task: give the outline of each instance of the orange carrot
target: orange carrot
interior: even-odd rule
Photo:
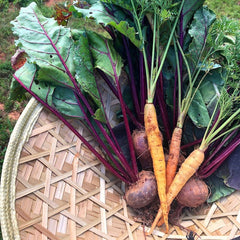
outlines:
[[[169,156],[168,158],[166,172],[166,176],[167,192],[175,176],[179,159],[180,152],[180,148],[182,135],[182,128],[178,127],[176,127],[173,132],[170,145],[169,148]]]
[[[154,104],[150,103],[146,103],[145,105],[144,112],[144,119],[145,129],[147,137],[150,153],[152,158],[153,164],[154,173],[156,178],[158,189],[158,193],[161,204],[161,207],[163,211],[163,214],[164,222],[166,226],[166,231],[168,231],[168,213],[166,193],[166,166],[164,152],[163,150],[161,134],[158,125],[157,116]]]
[[[188,156],[181,166],[172,183],[167,194],[167,208],[170,209],[170,206],[173,201],[187,181],[194,175],[197,170],[204,160],[204,151],[200,149],[196,149]],[[149,235],[151,234],[158,223],[163,214],[163,213],[162,205],[158,212],[152,225],[151,228],[147,234]]]

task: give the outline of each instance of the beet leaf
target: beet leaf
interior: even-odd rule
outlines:
[[[95,3],[91,5],[88,9],[84,8],[80,8],[76,6],[72,5],[70,8],[71,11],[77,13],[82,15],[80,16],[87,18],[91,18],[95,20],[97,24],[102,24],[105,26],[110,26],[114,28],[119,32],[124,35],[131,40],[131,41],[135,46],[139,47],[141,46],[141,42],[137,37],[137,32],[136,32],[134,27],[129,25],[129,21],[125,21],[123,20],[127,18],[125,13],[121,10],[122,11],[114,9],[115,10],[111,14],[107,11],[102,2],[98,1],[95,2]],[[131,5],[125,4],[121,1],[121,7],[125,7],[129,10]],[[115,2],[113,1],[105,1],[108,2]]]
[[[128,182],[132,182],[137,180],[137,170],[135,157],[132,152],[131,141],[129,141],[132,160],[131,164],[128,163],[120,149],[116,144],[115,138],[110,136],[109,133],[113,134],[109,124],[102,123],[105,116],[103,103],[99,91],[97,80],[93,69],[99,68],[113,78],[117,87],[119,97],[121,98],[121,89],[119,83],[119,78],[122,67],[122,63],[121,58],[114,49],[110,41],[99,36],[91,32],[81,31],[74,31],[73,37],[69,28],[59,26],[55,20],[44,17],[39,11],[36,4],[32,3],[26,8],[22,8],[18,17],[12,23],[14,26],[14,33],[20,37],[15,43],[27,54],[27,62],[14,73],[14,78],[28,91],[62,120],[110,170],[114,174],[123,181]],[[106,154],[107,158],[105,159],[77,132],[68,120],[68,117],[80,119],[85,122],[88,129]],[[124,112],[124,120],[126,125],[128,125],[127,115]],[[122,108],[125,108],[122,98],[120,101]],[[130,129],[128,129],[128,138],[131,139]]]

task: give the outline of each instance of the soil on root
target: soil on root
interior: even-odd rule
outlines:
[[[146,226],[150,227],[154,220],[157,213],[159,209],[160,203],[158,197],[151,203],[151,204],[143,208],[139,209],[134,209],[135,216],[134,217],[134,221],[141,223]]]

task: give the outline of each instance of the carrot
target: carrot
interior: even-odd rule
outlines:
[[[204,160],[204,151],[199,148],[195,150],[186,158],[186,159],[181,166],[172,183],[167,194],[167,209],[169,210],[171,204],[182,188],[188,180],[192,177]],[[158,212],[152,225],[151,228],[147,234],[147,236],[151,234],[158,223],[163,214],[163,213],[162,205]]]
[[[163,211],[163,214],[164,222],[166,226],[166,231],[168,231],[168,210],[167,206],[166,187],[166,166],[164,153],[162,144],[162,140],[161,133],[158,126],[157,116],[154,104],[150,103],[146,103],[145,105],[144,112],[144,119],[145,129],[147,137],[149,148],[153,163],[153,168],[157,183],[158,191],[159,198],[161,203],[161,207]]]
[[[181,190],[182,188],[185,184],[196,172],[204,160],[204,151],[198,148],[199,149],[194,150],[186,159],[181,166],[172,183],[167,194],[168,204],[169,206]]]
[[[180,152],[180,148],[182,136],[182,128],[178,127],[176,127],[173,132],[170,145],[169,148],[169,155],[167,163],[166,172],[166,176],[167,192],[175,176],[177,168]]]
[[[151,14],[146,14],[151,26],[153,34],[152,51],[150,65],[149,63],[148,54],[146,49],[144,33],[141,24],[141,19],[134,4],[134,0],[131,0],[133,10],[134,20],[135,20],[139,38],[142,43],[141,49],[143,56],[145,71],[147,94],[147,101],[144,107],[144,122],[150,153],[152,158],[153,164],[154,173],[156,178],[158,188],[158,192],[159,198],[161,202],[161,208],[163,211],[163,216],[164,222],[166,226],[166,230],[168,233],[168,211],[166,195],[166,166],[160,130],[159,130],[156,112],[154,104],[153,105],[156,89],[157,83],[159,79],[165,61],[167,57],[168,51],[171,45],[182,9],[185,1],[181,1],[177,16],[172,27],[170,35],[164,51],[159,51],[161,45],[159,36],[162,23],[160,16],[158,11],[161,4],[154,2],[152,7],[153,11]],[[143,4],[142,6],[145,12],[145,7]],[[164,4],[162,7],[165,8]]]
[[[178,41],[174,37],[174,47],[176,55],[176,59],[178,72],[178,113],[177,123],[175,128],[173,132],[171,142],[169,148],[169,157],[167,165],[166,175],[167,179],[167,192],[175,176],[177,168],[180,153],[180,149],[182,134],[182,130],[187,113],[196,93],[196,91],[208,73],[208,71],[205,73],[194,90],[193,86],[198,78],[199,71],[193,76],[192,76],[189,65],[181,47]],[[188,89],[185,93],[184,99],[181,99],[182,93],[182,81],[181,77],[179,64],[178,59],[178,54],[179,54],[178,50],[179,50],[185,63],[188,73],[188,77],[189,85]],[[178,44],[178,49],[177,47]]]

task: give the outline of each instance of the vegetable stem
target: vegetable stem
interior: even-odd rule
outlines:
[[[134,105],[137,117],[139,118],[137,119],[141,119],[140,110],[140,105],[138,99],[136,87],[135,82],[134,73],[133,68],[132,61],[128,46],[129,44],[126,38],[124,37],[123,36],[123,41],[125,48],[126,53],[128,62],[130,77],[130,83],[132,94],[133,105]]]
[[[185,0],[182,0],[181,3],[180,7],[173,26],[171,30],[171,31],[166,47],[162,57],[161,62],[155,77],[153,80],[153,82],[151,84],[151,90],[152,94],[154,94],[156,87],[156,83],[161,72],[166,58],[167,56],[168,51],[174,35],[175,31],[180,15],[182,8],[184,4]]]
[[[120,103],[121,108],[123,116],[124,123],[127,135],[127,136],[129,147],[130,154],[132,162],[133,171],[134,174],[133,177],[134,182],[137,181],[138,171],[137,163],[134,149],[133,142],[130,129],[128,120],[125,107],[120,85],[119,81],[119,77],[116,71],[116,69],[117,68],[113,67],[114,74],[114,78],[116,85]],[[110,55],[110,59],[112,66],[115,66],[113,62],[113,60],[111,56]],[[126,162],[126,159],[124,158],[125,159],[124,161]],[[108,44],[107,47],[108,48],[109,48]],[[130,170],[131,171],[132,173],[132,170]]]
[[[97,141],[101,146],[107,154],[108,156],[113,162],[119,170],[120,172],[124,172],[123,168],[122,167],[119,163],[120,162],[116,161],[112,154],[99,136],[92,124],[88,118],[81,103],[78,98],[78,97],[75,92],[75,96],[78,102],[78,104],[83,114],[84,114],[85,120],[92,133],[97,140]],[[108,135],[105,130],[100,123],[97,120],[95,121],[106,139],[111,147],[112,147],[115,153],[119,153],[117,155],[121,161],[122,162],[124,162],[125,167],[126,165],[126,170],[129,171],[130,169],[130,168],[125,160],[124,156],[122,156],[121,151],[120,153],[116,146]],[[131,175],[131,172],[130,173]]]
[[[131,181],[129,176],[127,172],[126,175],[124,175],[120,174],[118,170],[116,169],[108,162],[106,160],[81,134],[75,129],[76,128],[69,123],[71,122],[66,121],[66,120],[59,112],[44,101],[33,92],[24,85],[14,73],[13,75],[14,79],[19,82],[22,87],[27,91],[43,105],[47,108],[55,115],[72,131],[89,149],[110,171],[117,177],[124,182],[128,184],[129,184],[133,181]]]
[[[181,89],[182,89],[181,84],[181,80],[180,67],[178,53],[176,44],[176,40],[174,36],[174,47],[176,59],[176,63],[177,69],[176,68],[177,73],[178,85],[178,112],[182,111],[181,110],[181,94],[182,96]]]
[[[108,78],[105,73],[100,70],[98,71],[101,76],[111,90],[114,95],[119,99],[119,95],[116,89],[113,85]],[[141,125],[139,121],[137,121],[137,120],[133,113],[131,111],[128,107],[124,101],[123,105],[124,104],[126,111],[131,120],[136,127],[141,128],[142,128],[142,123]]]
[[[240,134],[238,134],[235,139],[236,140],[231,141],[231,142],[230,146],[226,148],[210,163],[204,168],[199,171],[198,176],[203,179],[208,177],[214,173],[223,162],[223,160],[224,162],[236,148],[237,147],[239,146],[240,142]]]
[[[156,8],[154,8],[154,18],[153,31],[153,35],[152,52],[154,49],[154,54],[152,53],[151,69],[149,70],[146,51],[144,44],[144,38],[143,38],[141,26],[139,17],[136,11],[135,4],[134,6],[133,0],[131,0],[132,5],[133,9],[134,19],[135,20],[140,39],[143,43],[143,45],[142,49],[145,67],[147,86],[147,103],[153,103],[153,101],[156,89],[156,85],[161,72],[170,46],[174,35],[175,31],[180,15],[183,5],[185,1],[181,1],[181,4],[173,26],[166,46],[159,66],[156,65],[153,60],[155,58],[156,40],[156,34],[158,33],[160,21],[157,21],[157,15]],[[157,60],[154,61],[158,61],[158,58]]]

